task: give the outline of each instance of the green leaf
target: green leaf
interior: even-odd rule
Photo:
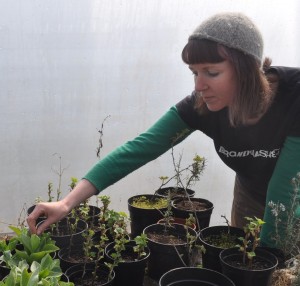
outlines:
[[[39,283],[39,285],[46,286],[55,286],[55,284],[50,284],[53,282],[49,281],[45,280],[47,279],[42,279]]]
[[[32,273],[29,279],[27,284],[21,284],[21,286],[36,286],[38,285],[39,277],[39,270],[38,268],[33,272]]]
[[[39,236],[36,235],[36,234],[32,234],[34,235],[31,235],[30,242],[31,246],[30,250],[31,248],[31,252],[35,252],[38,248],[39,249],[40,244],[41,240],[40,240]]]
[[[59,285],[62,286],[74,286],[74,283],[72,282],[67,282],[59,281]]]
[[[41,262],[42,258],[48,253],[44,252],[39,252],[37,253],[32,253],[28,258],[29,261],[27,262],[32,263],[34,261]]]
[[[50,271],[47,269],[42,269],[44,270],[40,270],[39,275],[39,277],[40,279],[49,277]]]
[[[48,254],[46,254],[41,261],[41,269],[45,269],[50,268],[48,267],[52,264],[53,260],[52,257]]]
[[[29,258],[29,256],[26,251],[22,250],[23,251],[16,249],[15,251],[16,251],[15,255],[18,259],[19,257],[19,260],[22,259],[27,261],[30,263],[33,261],[28,261]]]
[[[22,232],[20,228],[13,226],[9,226],[10,229],[15,232],[18,237],[21,233]]]
[[[52,244],[48,243],[50,244],[46,244],[41,250],[50,252],[54,252],[60,249],[58,248],[60,247],[55,246],[57,245]]]
[[[25,249],[25,251],[29,252],[33,252],[31,250],[31,242],[30,237],[23,234],[22,234],[19,239],[20,239],[20,241],[23,245]]]
[[[29,274],[27,269],[23,269],[22,274],[21,273],[20,285],[28,285],[29,283],[30,276],[33,274]]]
[[[256,256],[255,252],[247,252],[247,256],[250,260],[251,259]]]
[[[15,278],[13,274],[8,274],[10,275],[6,277],[2,285],[1,283],[0,285],[10,286],[14,286],[17,285],[17,281],[15,281]]]

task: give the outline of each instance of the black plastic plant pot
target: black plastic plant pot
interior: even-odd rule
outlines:
[[[223,226],[212,226],[202,229],[199,236],[200,243],[204,246],[205,250],[202,254],[202,264],[203,268],[206,268],[220,272],[222,272],[219,256],[220,252],[224,249],[234,247],[240,243],[239,237],[244,237],[244,233],[243,229],[234,227],[222,225]],[[218,246],[215,244],[218,243]]]
[[[88,226],[86,222],[82,220],[78,220],[76,229],[73,232],[70,228],[70,224],[74,223],[75,219],[73,218],[68,218],[68,217],[58,221],[54,226],[53,224],[53,228],[48,228],[44,231],[50,233],[50,237],[54,240],[56,244],[60,249],[64,248],[68,248],[71,244],[82,245],[83,245],[84,239],[83,234],[87,229]],[[42,220],[37,226],[37,227],[44,222]]]
[[[68,279],[67,274],[66,276],[64,272],[61,277],[60,281],[65,282],[69,282],[69,277]]]
[[[132,205],[132,202],[137,198],[143,196],[150,199],[160,197],[149,194],[143,194],[145,195],[140,195],[134,196],[128,199],[128,208],[130,217],[131,235],[130,233],[131,239],[133,239],[137,236],[142,234],[145,227],[149,225],[154,224],[158,221],[163,218],[163,214],[166,210],[166,208],[156,209],[149,209],[139,208]]]
[[[109,275],[110,272],[107,266],[103,264],[101,264],[96,266],[96,273],[95,270],[95,266],[92,267],[90,266],[83,267],[82,265],[76,265],[71,267],[66,270],[65,274],[68,278],[70,282],[72,282],[76,285],[94,285],[113,286],[114,284],[115,274],[112,270],[111,275]]]
[[[138,259],[136,253],[133,248],[136,244],[135,241],[130,241],[125,245],[125,249],[122,253],[126,259],[118,264],[118,266],[114,268],[115,273],[115,277],[114,286],[122,286],[126,285],[135,286],[143,286],[146,266],[147,266],[147,262],[150,254],[150,251],[146,246],[145,251],[146,255]],[[115,243],[113,242],[108,244],[105,248],[105,254],[106,260],[110,263],[114,262],[113,261],[112,255],[115,251],[114,247]]]
[[[199,198],[190,198],[190,200],[181,198],[177,198],[173,200],[172,201],[172,211],[174,216],[177,217],[184,218],[188,218],[191,214],[196,218],[198,222],[196,223],[197,227],[197,230],[200,230],[204,228],[209,226],[210,222],[211,215],[214,207],[212,202],[209,201],[205,199]],[[194,203],[197,207],[197,208],[201,207],[203,209],[199,210],[193,210],[189,208],[189,205],[190,201],[193,205]]]
[[[235,284],[227,277],[221,273],[208,269],[203,268],[189,267],[182,267],[180,268],[173,269],[167,272],[160,278],[159,282],[159,286],[235,286]]]
[[[148,276],[156,281],[159,281],[160,277],[166,272],[172,269],[189,265],[191,257],[189,251],[189,246],[187,242],[187,230],[183,225],[179,224],[174,224],[166,230],[164,225],[160,224],[154,224],[149,226],[144,229],[144,234],[146,234],[149,248],[151,253],[148,260]],[[188,228],[189,235],[196,237],[196,231],[191,228]],[[162,240],[162,235],[173,238],[169,242]],[[174,238],[179,240],[175,242]]]
[[[73,245],[70,251],[69,247],[67,248],[63,248],[58,251],[58,257],[60,261],[60,266],[63,272],[64,272],[69,268],[76,265],[81,265],[83,266],[85,264],[89,266],[92,266],[96,263],[91,259],[85,258],[85,256],[82,245]]]
[[[286,256],[282,250],[277,248],[263,246],[259,246],[261,247],[259,248],[267,251],[270,252],[275,255],[278,261],[278,263],[277,268],[281,269],[286,268],[286,264],[284,263],[290,258],[286,257]]]
[[[2,281],[10,272],[10,268],[8,266],[4,265],[4,263],[3,261],[0,265],[0,281]],[[0,253],[0,257],[2,254],[3,253]]]
[[[194,197],[195,193],[195,191],[190,189],[179,188],[171,187],[167,187],[159,189],[155,192],[156,195],[161,196],[167,198],[169,195],[169,191],[170,193],[171,199],[173,199],[183,197]]]
[[[259,261],[260,269],[253,268],[255,267],[249,268],[245,267],[242,261],[243,261],[242,254],[237,247],[233,248],[229,248],[221,251],[220,256],[220,260],[222,269],[222,273],[228,277],[238,286],[270,286],[271,278],[272,274],[275,270],[278,264],[278,261],[275,255],[263,249],[258,248],[257,247],[255,251],[256,255],[253,259],[253,266]],[[262,265],[265,267],[261,267]]]

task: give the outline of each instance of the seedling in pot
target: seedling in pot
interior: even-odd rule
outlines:
[[[134,252],[136,252],[138,256],[137,260],[138,259],[140,259],[145,256],[146,256],[145,248],[147,247],[147,238],[146,234],[141,234],[140,236],[136,236],[134,239],[136,246],[134,246]]]
[[[242,243],[239,247],[239,252],[240,250],[243,254],[243,264],[247,266],[250,270],[252,267],[253,258],[256,256],[255,251],[257,247],[259,244],[259,240],[260,240],[259,236],[262,226],[265,222],[262,220],[256,217],[253,218],[247,217],[244,218],[250,223],[247,223],[244,227],[245,236],[240,238],[241,243]]]
[[[100,207],[101,213],[100,211],[100,216],[99,220],[100,224],[102,224],[106,222],[107,218],[107,214],[109,210],[109,205],[111,201],[109,196],[105,195],[101,195],[103,196],[98,196],[98,198],[101,202],[102,203],[102,207]]]

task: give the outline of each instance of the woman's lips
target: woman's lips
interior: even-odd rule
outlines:
[[[202,96],[204,102],[207,103],[214,102],[216,98],[213,96]]]

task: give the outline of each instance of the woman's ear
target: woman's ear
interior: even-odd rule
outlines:
[[[263,72],[264,72],[267,79],[269,83],[272,93],[272,94],[276,93],[277,89],[278,89],[279,79],[278,74],[275,72],[271,72],[269,71],[272,61],[270,58],[266,57],[263,63]]]

